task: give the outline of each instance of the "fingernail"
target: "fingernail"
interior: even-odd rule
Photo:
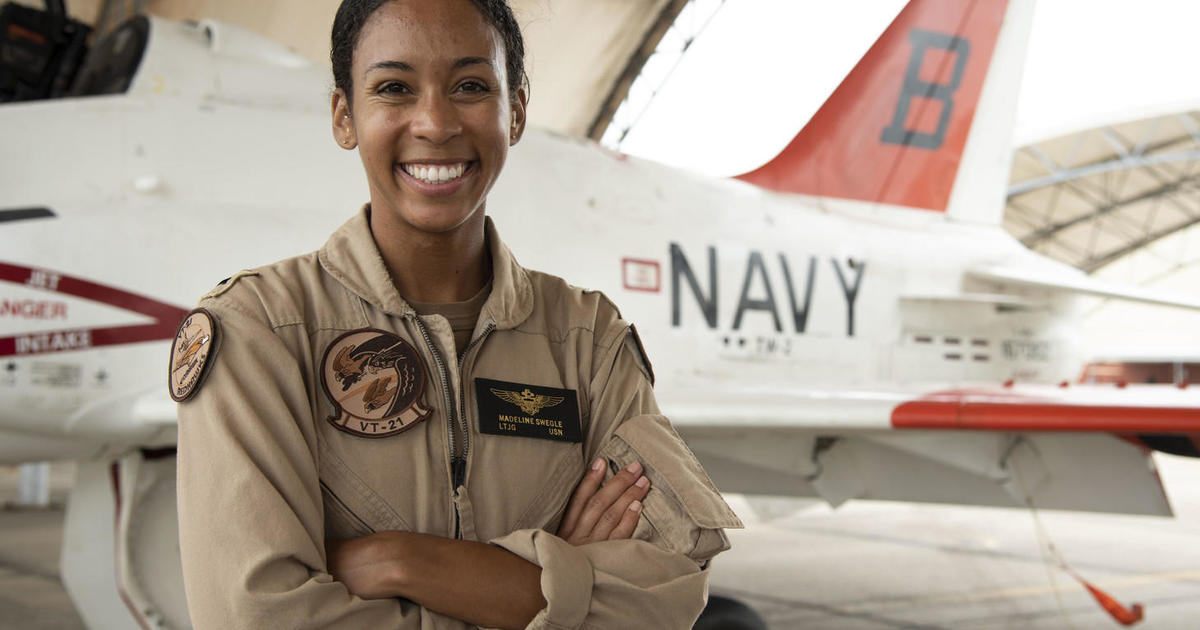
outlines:
[[[642,502],[634,500],[630,505],[628,509],[635,512],[639,512],[642,508]]]
[[[645,488],[649,483],[648,477],[642,476],[635,482],[636,487]]]
[[[626,471],[630,472],[635,474],[640,472],[642,467],[640,463],[635,461],[627,466]]]
[[[597,458],[594,462],[590,468],[594,471],[598,471],[603,469],[605,465],[604,458]]]

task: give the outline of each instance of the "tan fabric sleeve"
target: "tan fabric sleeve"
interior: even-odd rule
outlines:
[[[543,530],[521,530],[490,541],[542,567],[541,589],[548,604],[527,628],[533,629],[588,628],[690,628],[703,608],[707,595],[707,561],[730,545],[721,528],[741,526],[695,458],[657,408],[642,356],[630,333],[614,344],[611,370],[603,370],[592,389],[592,424],[589,429],[589,459],[599,456],[610,462],[609,476],[635,460],[641,462],[652,484],[632,540],[610,541],[575,547]]]
[[[178,472],[178,506],[181,549],[187,599],[194,626],[197,630],[249,628],[396,628],[417,625],[406,618],[398,600],[361,600],[331,578],[325,567],[323,509],[316,462],[316,436],[301,367],[275,332],[255,318],[209,299],[204,303],[218,322],[217,347],[209,373],[194,398],[179,405]],[[409,615],[420,614],[410,605]],[[303,336],[303,329],[290,330]]]
[[[528,630],[655,628],[685,630],[691,627],[703,608],[707,595],[707,572],[683,555],[670,552],[641,540],[608,541],[575,547],[558,537],[539,529],[516,531],[490,542],[542,567],[541,586],[547,605],[527,626]]]

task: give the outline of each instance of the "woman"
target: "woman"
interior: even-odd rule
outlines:
[[[647,364],[632,330],[603,296],[519,267],[484,214],[486,196],[524,130],[526,97],[520,32],[504,0],[344,0],[333,26],[333,132],[338,145],[360,151],[371,201],[317,252],[237,275],[211,292],[182,327],[179,339],[214,338],[193,369],[172,377],[172,395],[181,401],[178,486],[182,557],[190,609],[196,628],[331,627],[443,628],[688,627],[704,605],[708,559],[728,546],[721,528],[738,524],[688,450],[656,410]]]

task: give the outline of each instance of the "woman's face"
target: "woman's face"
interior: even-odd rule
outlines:
[[[333,96],[334,136],[344,148],[358,147],[367,176],[374,213],[388,212],[387,224],[396,219],[422,232],[439,233],[454,230],[475,216],[481,220],[486,197],[504,165],[508,147],[519,139],[524,125],[524,92],[510,99],[506,78],[504,45],[498,34],[468,0],[392,0],[376,11],[364,26],[352,60],[353,102],[339,92]]]

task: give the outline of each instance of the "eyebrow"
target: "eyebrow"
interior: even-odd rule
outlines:
[[[406,72],[415,72],[415,68],[411,65],[403,61],[392,60],[378,62],[371,65],[367,68],[364,74],[377,70],[384,69],[400,70]],[[485,65],[490,67],[492,65],[490,59],[482,57],[463,57],[455,61],[452,68],[457,70],[466,67],[476,65]]]
[[[455,69],[459,69],[474,65],[484,65],[491,66],[491,60],[483,57],[465,57],[456,60],[452,67]]]
[[[390,61],[383,61],[372,64],[366,70],[364,74],[368,74],[373,71],[381,69],[392,69],[411,72],[416,70],[410,64],[400,61],[388,60]]]

